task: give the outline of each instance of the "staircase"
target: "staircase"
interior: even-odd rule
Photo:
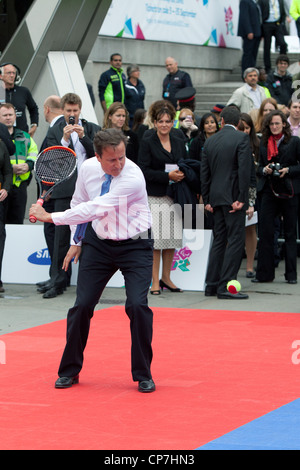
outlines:
[[[241,76],[241,68],[239,63],[230,73],[223,78],[225,79],[221,82],[211,83],[199,86],[195,86],[196,90],[196,106],[195,115],[202,116],[211,110],[215,104],[221,104],[226,105],[235,89],[243,85],[243,83]],[[299,54],[295,53],[287,53],[290,60],[290,64],[292,64],[299,61]],[[260,50],[258,57],[257,66],[263,66],[263,54]],[[275,64],[278,54],[273,53],[271,57],[272,68],[275,68]]]

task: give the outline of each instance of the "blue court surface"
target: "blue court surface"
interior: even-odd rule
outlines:
[[[300,450],[300,399],[296,400],[273,411],[259,418],[236,429],[231,432],[200,447],[196,450]]]

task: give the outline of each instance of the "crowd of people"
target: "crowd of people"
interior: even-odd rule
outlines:
[[[118,268],[124,275],[127,299],[125,309],[130,321],[132,340],[132,374],[142,393],[156,390],[150,371],[152,356],[152,312],[147,303],[147,294],[160,295],[164,288],[179,295],[182,290],[171,278],[171,269],[175,250],[181,247],[186,207],[204,205],[204,228],[214,231],[207,271],[205,295],[226,299],[247,299],[246,293],[233,294],[227,290],[227,282],[238,277],[243,254],[247,257],[246,276],[254,282],[272,282],[275,277],[277,242],[281,232],[284,238],[285,280],[291,284],[297,284],[297,227],[300,221],[298,203],[300,188],[300,104],[293,97],[292,79],[288,73],[289,57],[282,54],[278,56],[275,70],[263,77],[262,71],[250,66],[243,71],[244,84],[235,91],[227,103],[217,104],[201,117],[194,112],[196,91],[189,74],[179,69],[177,61],[169,56],[166,60],[167,74],[162,83],[161,98],[145,109],[146,88],[140,78],[140,66],[133,64],[127,67],[127,79],[123,72],[121,54],[113,54],[110,59],[110,68],[99,76],[98,92],[104,115],[102,126],[88,121],[82,116],[82,100],[76,93],[47,97],[43,106],[44,118],[50,126],[39,150],[33,138],[38,125],[38,109],[28,89],[18,86],[19,68],[13,64],[2,64],[0,77],[5,87],[16,92],[6,94],[6,101],[0,104],[0,278],[5,239],[5,223],[23,223],[27,198],[27,189],[38,152],[50,146],[59,145],[73,149],[77,157],[77,170],[70,179],[55,189],[43,206],[33,204],[29,213],[44,223],[44,233],[51,260],[49,279],[38,283],[38,291],[46,299],[61,295],[70,283],[71,261],[79,262],[77,298],[68,315],[67,342],[60,366],[56,388],[67,388],[77,383],[94,308],[108,281]],[[199,228],[192,217],[187,228]],[[25,108],[29,111],[31,125],[27,124]],[[77,230],[83,225],[85,230],[79,239]],[[121,206],[126,197],[126,210]],[[253,265],[257,254],[257,268]]]
[[[212,141],[216,148],[220,130],[229,125],[248,135],[251,163],[248,185],[249,191],[242,210],[247,218],[242,256],[237,255],[239,268],[243,253],[247,259],[246,276],[256,282],[269,282],[275,278],[275,267],[278,262],[278,244],[270,234],[272,230],[278,235],[283,234],[285,242],[283,251],[286,263],[286,281],[296,283],[297,232],[299,224],[298,201],[298,183],[300,167],[298,163],[297,144],[300,134],[300,104],[293,99],[292,76],[288,73],[289,57],[281,54],[277,57],[275,70],[264,76],[262,71],[251,66],[243,71],[244,84],[235,90],[227,103],[215,105],[211,111],[201,116],[195,114],[195,89],[189,74],[179,69],[177,61],[169,56],[164,63],[168,72],[162,83],[161,99],[144,108],[146,89],[140,78],[140,68],[135,63],[127,67],[127,79],[123,71],[121,54],[115,53],[110,56],[110,68],[100,75],[98,86],[99,98],[104,114],[102,126],[87,121],[81,116],[82,104],[80,97],[74,93],[67,93],[64,97],[50,96],[44,101],[44,117],[50,127],[39,151],[33,137],[38,125],[38,108],[27,88],[18,86],[20,71],[15,64],[1,64],[0,77],[6,90],[6,102],[0,104],[0,134],[10,156],[12,174],[7,173],[7,158],[2,157],[0,198],[1,205],[0,270],[4,248],[6,223],[19,224],[24,222],[28,185],[31,180],[34,163],[39,152],[48,146],[61,145],[72,148],[77,154],[77,171],[71,179],[56,189],[45,202],[45,208],[49,213],[65,211],[70,208],[79,170],[84,161],[94,156],[93,139],[100,129],[117,129],[127,138],[126,156],[141,168],[145,178],[149,204],[153,219],[154,249],[152,278],[150,291],[151,295],[160,295],[163,288],[173,292],[182,292],[171,280],[171,268],[175,250],[181,247],[185,205],[205,204],[204,228],[213,230],[216,239],[215,214],[209,199],[210,188],[204,201],[203,190],[208,181],[203,181],[203,156],[207,157],[205,150]],[[44,233],[51,260],[49,280],[38,282],[37,289],[46,299],[62,294],[70,284],[71,264],[66,271],[62,268],[70,243],[70,226],[44,222]],[[225,122],[227,108],[234,108],[239,114],[238,124]],[[272,122],[268,122],[269,115],[282,122],[279,141]],[[269,150],[270,142],[277,143],[279,151],[265,160],[265,152]],[[218,294],[218,290],[207,284],[206,295]],[[274,225],[265,223],[266,213],[274,215]],[[293,148],[294,156],[285,161],[286,148]],[[183,210],[179,212],[173,211],[174,203],[180,203]],[[210,186],[212,182],[211,168],[206,168]],[[29,111],[31,125],[27,124],[25,108]],[[265,272],[266,260],[274,267]],[[280,164],[278,171],[273,169],[273,163]],[[0,290],[4,291],[0,271]],[[258,260],[258,271],[254,266],[256,256]],[[270,197],[267,205],[265,193]],[[160,272],[160,258],[163,266]],[[70,124],[70,116],[75,118]],[[293,222],[287,217],[288,212]]]

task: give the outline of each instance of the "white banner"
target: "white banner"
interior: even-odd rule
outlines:
[[[113,0],[99,34],[107,36],[120,37],[133,39],[163,41],[207,46],[240,48],[241,40],[237,36],[237,31],[239,12],[239,0],[133,0],[129,1],[119,0]]]
[[[43,227],[40,223],[35,225],[6,225],[6,239],[2,270],[2,279],[3,283],[23,284],[34,284],[40,281],[46,281],[49,277],[49,270],[51,261],[44,237]],[[172,266],[172,280],[182,288],[187,291],[203,291],[205,287],[205,278],[208,260],[209,252],[212,240],[212,232],[209,230],[184,230],[182,249],[176,250]],[[108,283],[108,287],[124,287],[124,277],[118,270]],[[78,264],[72,266],[72,273],[71,284],[76,286],[77,282]]]

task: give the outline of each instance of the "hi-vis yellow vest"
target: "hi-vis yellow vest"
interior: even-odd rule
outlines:
[[[30,162],[35,163],[38,153],[38,149],[36,144],[29,134],[24,131],[18,130],[20,129],[15,129],[13,142],[14,142],[16,149],[15,154],[10,156],[11,164],[29,163]],[[13,175],[13,184],[18,187],[19,187],[22,182],[28,180],[31,174],[31,171],[29,171],[24,174],[20,175]]]

